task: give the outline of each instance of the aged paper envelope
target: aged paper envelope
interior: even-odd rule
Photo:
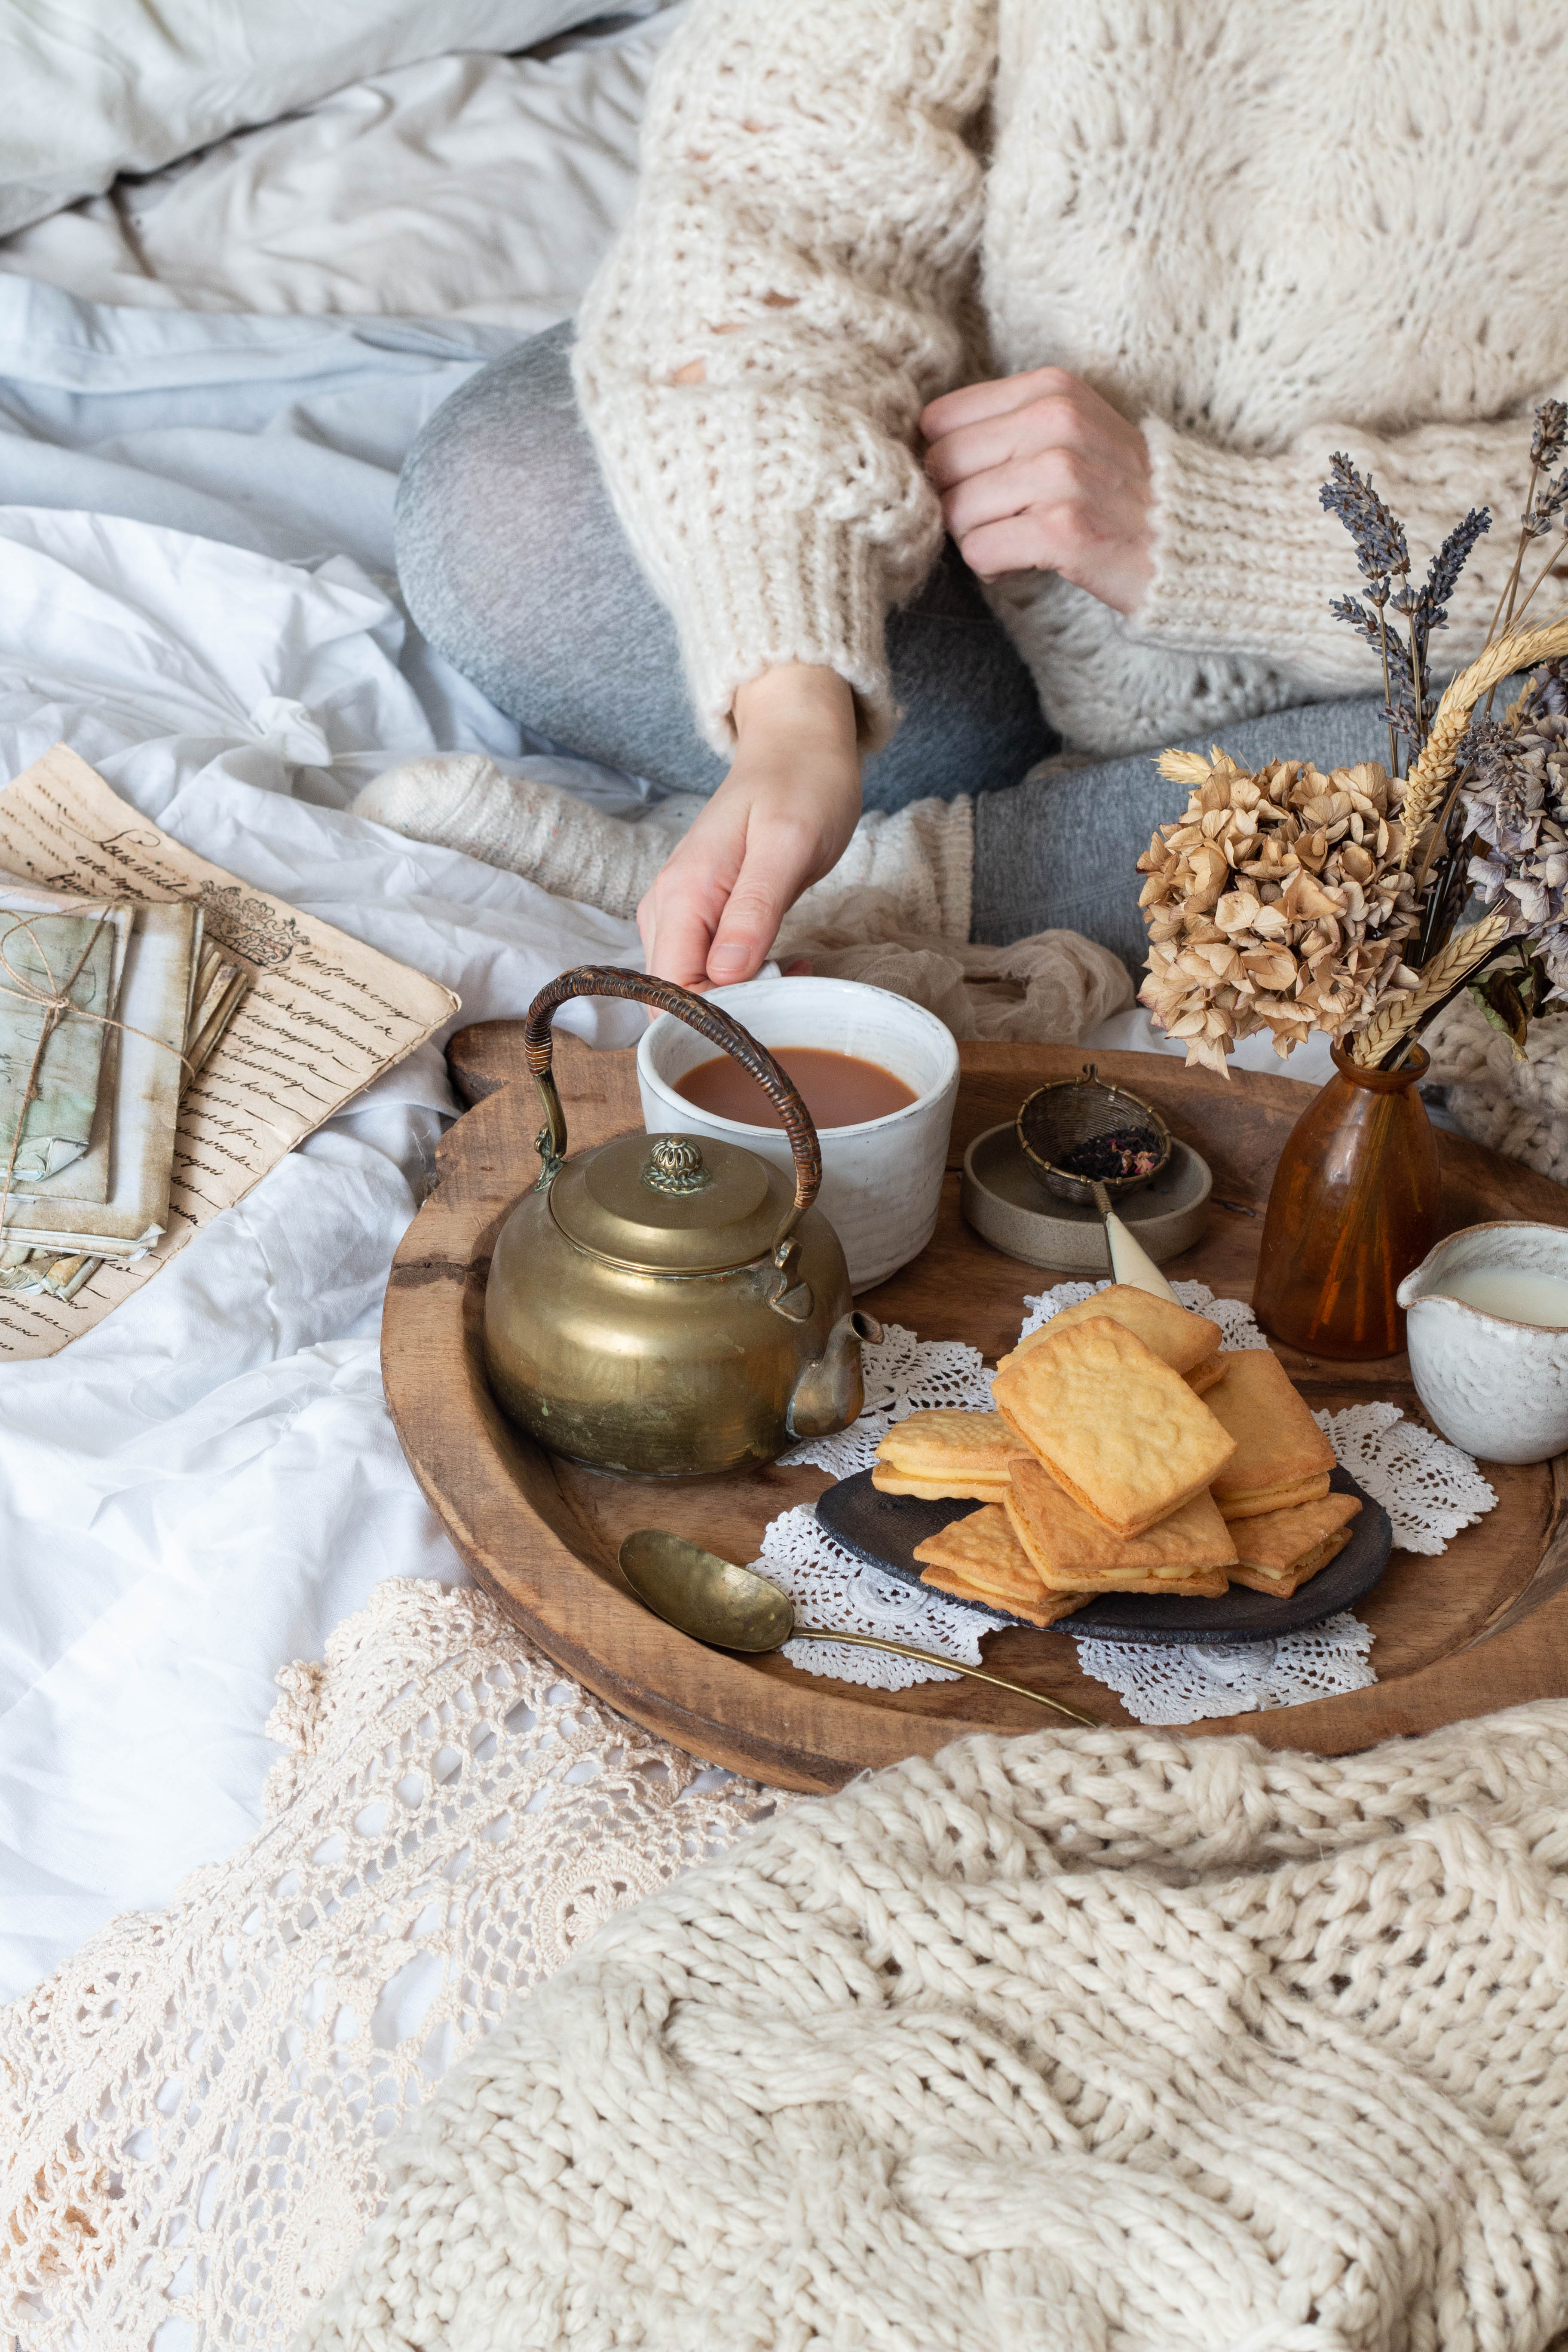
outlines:
[[[12,1180],[47,1179],[81,1158],[88,1149],[98,1097],[106,1030],[101,1022],[82,1015],[110,1013],[116,940],[113,926],[77,913],[0,913],[0,1073],[4,1073],[4,1108],[0,1109],[0,1163],[16,1142]],[[61,1018],[37,1054],[42,1013],[21,991],[28,985],[52,995],[61,989],[82,1012]],[[35,1090],[24,1109],[22,1097],[30,1074]]]
[[[108,1181],[101,1199],[76,1194],[70,1167],[50,1183],[14,1192],[5,1204],[5,1239],[121,1256],[155,1243],[167,1228],[189,1013],[195,909],[190,901],[174,901],[136,909],[116,1019],[112,1118],[103,1163]]]
[[[50,1356],[140,1287],[203,1224],[241,1198],[286,1152],[384,1069],[412,1050],[459,1008],[451,991],[246,884],[183,847],[131,806],[67,746],[58,745],[0,793],[0,871],[47,889],[149,904],[192,900],[203,910],[205,938],[250,977],[251,986],[181,1106],[167,1229],[155,1249],[129,1267],[103,1266],[70,1303],[38,1294],[0,1295],[0,1361]]]
[[[110,1147],[118,1054],[118,1034],[112,1026],[81,1024],[98,1030],[100,1057],[93,1087],[93,1110],[85,1152],[54,1173],[34,1180],[13,1171],[12,1195],[30,1198],[65,1194],[88,1202],[108,1201]],[[105,1003],[96,1008],[118,1019],[121,990],[132,931],[138,919],[138,910],[123,905],[110,908],[63,894],[35,893],[24,886],[8,886],[0,875],[0,927],[15,911],[83,914],[94,921],[102,915],[113,953]],[[0,1109],[0,1155],[5,1147],[10,1112]],[[50,898],[58,903],[47,908],[42,903]]]

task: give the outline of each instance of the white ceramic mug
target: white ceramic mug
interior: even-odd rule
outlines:
[[[1442,1294],[1445,1282],[1460,1274],[1496,1270],[1568,1280],[1568,1229],[1521,1222],[1498,1222],[1473,1226],[1444,1238],[1398,1286],[1397,1302],[1407,1310],[1407,1349],[1416,1391],[1433,1422],[1448,1440],[1487,1461],[1519,1464],[1543,1461],[1568,1448],[1568,1328],[1508,1320]]]
[[[915,1091],[915,1101],[879,1118],[819,1130],[824,1171],[816,1203],[834,1225],[846,1255],[852,1288],[863,1291],[887,1277],[923,1250],[935,1229],[959,1075],[959,1055],[951,1032],[933,1014],[906,999],[858,982],[801,976],[756,980],[710,991],[709,996],[767,1047],[797,1046],[846,1054],[879,1064]],[[719,1050],[675,1016],[663,1015],[648,1026],[638,1046],[637,1070],[647,1131],[705,1135],[737,1143],[787,1171],[794,1163],[782,1129],[746,1124],[710,1114],[675,1091],[675,1082]]]

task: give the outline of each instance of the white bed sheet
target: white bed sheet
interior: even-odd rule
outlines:
[[[565,37],[544,52],[510,58],[468,52],[381,72],[279,122],[226,139],[168,170],[131,181],[0,241],[0,268],[110,304],[191,310],[465,318],[535,332],[571,314],[626,210],[636,173],[637,141],[647,81],[680,10],[673,6],[605,34]]]
[[[518,765],[541,748],[419,645],[391,591],[391,496],[404,449],[429,410],[492,352],[570,310],[626,198],[641,90],[674,13],[552,60],[450,60],[380,78],[280,126],[227,142],[185,169],[58,217],[0,246],[0,773],[9,777],[64,737],[139,808],[214,860],[456,988],[468,1021],[518,1012],[570,961],[640,962],[634,929],[456,854],[408,844],[343,812],[364,781],[415,751],[481,748]],[[277,1670],[321,1654],[331,1629],[383,1578],[463,1573],[402,1461],[381,1396],[376,1334],[388,1262],[421,1192],[451,1096],[432,1044],[330,1123],[117,1314],[47,1365],[0,1368],[0,2000],[25,1990],[117,1910],[162,1905],[191,1867],[226,1855],[257,1824]],[[641,1018],[632,1007],[575,1005],[562,1021],[599,1043],[629,1042]],[[315,308],[468,316],[438,331],[276,314]],[[612,807],[638,804],[637,782],[580,765],[574,782]],[[1153,1043],[1140,1014],[1104,1042]]]
[[[460,1577],[462,1570],[403,1464],[382,1399],[377,1360],[379,1307],[391,1254],[423,1191],[442,1118],[454,1110],[437,1041],[384,1078],[202,1235],[139,1297],[48,1364],[0,1368],[0,1995],[20,1992],[117,1909],[162,1904],[192,1865],[226,1853],[253,1829],[271,1748],[261,1733],[279,1666],[320,1654],[329,1631],[386,1575]],[[409,844],[324,803],[436,734],[398,663],[404,624],[386,594],[346,561],[318,571],[120,517],[0,509],[0,765],[14,774],[63,733],[135,804],[205,856],[443,980],[463,996],[462,1020],[514,1013],[566,961],[637,960],[633,929],[456,854]],[[562,1020],[603,1043],[636,1034],[634,1008],[579,1005]]]

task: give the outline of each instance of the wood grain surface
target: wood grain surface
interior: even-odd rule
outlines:
[[[800,1673],[777,1656],[748,1661],[704,1649],[648,1616],[621,1582],[614,1559],[622,1535],[641,1525],[666,1525],[737,1559],[754,1559],[763,1528],[783,1508],[813,1499],[829,1481],[810,1468],[679,1484],[617,1480],[551,1457],[508,1425],[489,1394],[479,1349],[480,1310],[493,1239],[511,1204],[534,1181],[539,1103],[521,1066],[521,1022],[497,1022],[460,1032],[448,1054],[458,1092],[476,1104],[438,1147],[439,1182],[399,1247],[387,1293],[382,1352],[388,1401],[410,1465],[476,1579],[563,1668],[617,1708],[692,1752],[788,1788],[821,1789],[966,1733],[1032,1731],[1047,1720],[1021,1701],[958,1682],[887,1694]],[[1361,1612],[1373,1631],[1378,1685],[1369,1691],[1191,1726],[1195,1738],[1243,1731],[1271,1746],[1335,1753],[1568,1689],[1568,1480],[1563,1462],[1531,1467],[1485,1465],[1500,1506],[1435,1559],[1400,1552]],[[939,1230],[926,1253],[861,1303],[931,1339],[965,1339],[991,1360],[1016,1339],[1025,1299],[1057,1277],[999,1255],[961,1222],[957,1171],[973,1135],[1010,1117],[1030,1087],[1084,1067],[1080,1048],[966,1044]],[[1237,1072],[1228,1081],[1159,1055],[1094,1054],[1099,1069],[1150,1099],[1214,1169],[1215,1208],[1204,1243],[1166,1270],[1236,1297],[1249,1297],[1272,1166],[1310,1090],[1288,1077]],[[1444,1134],[1442,1230],[1506,1216],[1568,1225],[1568,1192],[1528,1169]],[[642,1125],[632,1051],[595,1052],[558,1034],[554,1063],[574,1150]],[[1112,1693],[1079,1672],[1075,1644],[1062,1634],[1006,1628],[984,1642],[984,1661],[1000,1675],[1061,1696],[1108,1724],[1129,1720]],[[1314,1409],[1384,1397],[1422,1419],[1405,1357],[1361,1366],[1318,1361],[1280,1347],[1280,1358]]]

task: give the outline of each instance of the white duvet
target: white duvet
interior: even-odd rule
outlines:
[[[69,208],[0,242],[0,269],[63,287],[98,302],[192,310],[466,318],[535,331],[570,315],[626,209],[635,175],[637,132],[649,75],[680,11],[674,7],[612,33],[567,40],[550,54],[510,57],[470,51],[400,66],[359,81],[279,122],[222,139],[197,155]]]
[[[462,856],[414,845],[341,813],[364,781],[398,759],[439,746],[521,757],[520,732],[413,640],[391,592],[391,494],[405,445],[436,403],[510,338],[570,314],[628,198],[643,91],[674,12],[536,57],[461,54],[396,68],[0,241],[5,284],[0,457],[0,773],[9,776],[63,737],[138,806],[209,857],[448,982],[471,1019],[518,1012],[568,961],[638,960],[633,929]],[[276,1671],[321,1654],[328,1633],[383,1577],[463,1574],[401,1459],[380,1391],[378,1314],[391,1255],[431,1175],[433,1144],[453,1106],[437,1040],[306,1144],[124,1308],[48,1364],[0,1369],[0,1999],[25,1990],[117,1909],[161,1905],[190,1867],[228,1853],[256,1826]],[[444,335],[317,325],[321,312],[490,320]],[[563,1020],[604,1043],[636,1034],[631,1008],[579,1006]],[[580,782],[614,801],[617,782],[584,770]]]
[[[380,73],[269,129],[236,135],[145,182],[125,184],[0,244],[0,776],[65,738],[132,803],[205,856],[422,969],[460,992],[465,1021],[516,1013],[568,962],[639,961],[633,929],[458,855],[414,845],[342,813],[360,784],[412,751],[474,748],[518,762],[538,748],[413,638],[392,593],[391,509],[397,466],[423,417],[494,350],[570,312],[627,200],[643,92],[677,10],[545,58],[453,57]],[[463,1573],[404,1465],[381,1397],[376,1330],[389,1259],[429,1176],[434,1139],[454,1107],[432,1045],[331,1122],[116,1314],[47,1365],[0,1368],[0,1999],[24,1990],[116,1910],[163,1904],[189,1868],[228,1853],[256,1825],[276,1671],[321,1654],[329,1631],[383,1578]],[[563,1020],[605,1044],[636,1034],[635,1008],[575,1005]],[[613,805],[637,805],[636,782],[579,768],[574,782]]]
[[[453,1102],[434,1045],[392,1072],[212,1226],[134,1300],[49,1363],[0,1369],[0,1998],[21,1991],[117,1909],[162,1904],[192,1865],[226,1853],[253,1829],[270,1751],[262,1733],[279,1666],[320,1654],[327,1633],[384,1576],[463,1573],[404,1465],[383,1403],[376,1352],[380,1302],[392,1252],[429,1177],[433,1142]],[[205,856],[447,982],[463,996],[465,1020],[516,1012],[566,961],[637,960],[631,928],[455,854],[418,847],[322,804],[435,734],[398,664],[404,624],[386,595],[348,562],[325,573],[117,517],[10,510],[0,513],[0,760],[10,775],[63,733],[131,800]],[[605,1043],[635,1034],[631,1008],[579,1006],[562,1017]],[[355,756],[334,765],[326,738],[353,741]]]

